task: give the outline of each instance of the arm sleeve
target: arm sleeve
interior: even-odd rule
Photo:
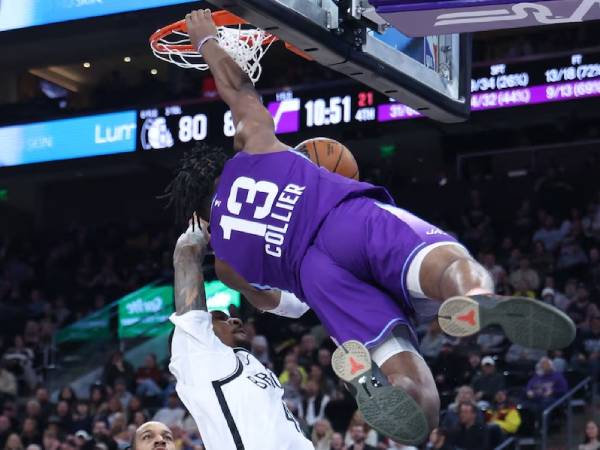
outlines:
[[[230,375],[237,368],[237,359],[232,349],[221,342],[214,332],[212,325],[212,315],[206,311],[194,310],[179,316],[174,314],[169,318],[175,326],[171,348],[171,358],[169,369],[179,383],[190,386],[206,383],[207,379],[212,381]]]

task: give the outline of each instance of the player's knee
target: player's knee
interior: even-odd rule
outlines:
[[[427,419],[430,431],[438,426],[440,409],[440,402],[438,392],[435,386],[431,386],[426,382],[416,382],[407,376],[399,374],[393,374],[388,377],[389,382],[394,386],[400,387],[412,397],[422,409]]]

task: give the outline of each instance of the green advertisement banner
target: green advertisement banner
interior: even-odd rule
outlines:
[[[107,307],[89,316],[63,328],[57,331],[55,337],[57,345],[69,341],[82,341],[106,339],[110,338],[111,334],[110,327],[110,308]]]
[[[118,330],[119,338],[124,338],[147,337],[156,336],[164,333],[170,329],[170,323],[168,319],[173,312],[173,288],[170,284],[160,286],[151,286],[143,288],[128,295],[119,301],[118,312]]]

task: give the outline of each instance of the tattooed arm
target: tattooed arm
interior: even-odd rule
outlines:
[[[207,231],[207,227],[194,214],[187,231],[180,236],[176,245],[173,257],[174,273],[174,298],[176,314],[181,315],[192,310],[207,310],[202,264],[210,237]]]

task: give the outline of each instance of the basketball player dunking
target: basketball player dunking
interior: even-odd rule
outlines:
[[[215,252],[217,273],[223,282],[243,293],[259,309],[290,317],[299,317],[307,308],[302,299],[313,309],[339,346],[331,363],[339,377],[347,381],[366,420],[375,428],[401,443],[420,444],[439,420],[439,397],[430,370],[419,353],[413,325],[418,320],[436,315],[444,331],[452,336],[468,336],[493,323],[501,326],[509,339],[524,346],[548,349],[565,347],[574,339],[575,327],[566,315],[540,302],[519,298],[502,298],[493,294],[494,286],[490,276],[456,240],[438,228],[397,207],[385,189],[332,174],[291,149],[276,138],[273,121],[247,76],[219,45],[209,9],[188,14],[186,20],[191,41],[208,63],[221,98],[231,109],[236,127],[234,146],[238,153],[230,160],[222,150],[198,150],[187,154],[179,174],[167,189],[178,211],[189,216],[194,209],[210,220],[211,244]]]

